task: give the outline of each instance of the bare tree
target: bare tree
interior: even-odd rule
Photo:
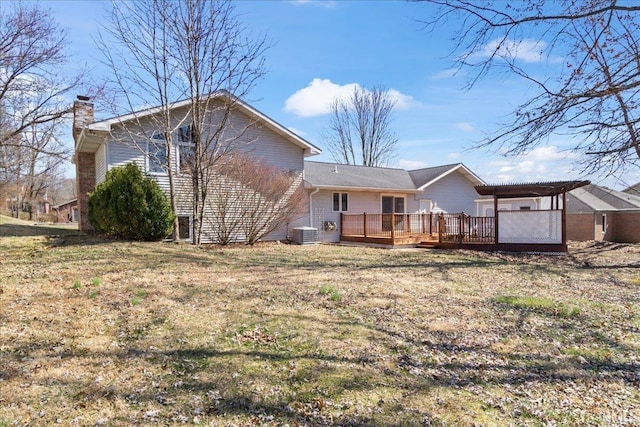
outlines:
[[[364,88],[356,87],[348,99],[336,99],[331,106],[331,116],[328,128],[324,133],[325,144],[332,155],[335,161],[339,163],[370,166],[383,166],[387,164],[394,158],[398,139],[391,129],[392,113],[395,103],[384,88],[375,87],[371,90]]]
[[[172,108],[175,103],[186,96],[186,92],[175,67],[173,52],[175,45],[169,26],[171,25],[169,15],[174,6],[171,0],[155,0],[147,2],[112,2],[107,24],[102,28],[107,36],[100,35],[98,43],[104,56],[104,63],[110,68],[112,78],[107,84],[113,95],[112,111],[117,114],[123,112],[119,104],[124,101],[126,112],[133,114],[135,125],[123,125],[113,136],[121,142],[129,144],[142,151],[144,155],[155,156],[154,162],[161,165],[168,176],[169,196],[172,212],[175,217],[172,239],[178,240],[180,235],[178,213],[175,145],[176,131],[185,124],[189,111],[184,109],[180,116]],[[150,115],[140,107],[149,105],[157,107],[156,114]]]
[[[29,209],[33,201],[44,196],[51,184],[50,180],[58,174],[61,163],[69,157],[70,150],[61,143],[57,135],[72,107],[68,96],[80,87],[82,72],[73,77],[64,71],[69,60],[65,53],[67,42],[65,33],[53,19],[49,10],[40,5],[20,2],[5,2],[0,18],[0,186],[4,182],[19,190],[15,197],[25,209]]]
[[[64,52],[67,42],[64,32],[52,18],[50,11],[37,4],[29,4],[21,2],[9,2],[4,4],[0,19],[0,146],[22,144],[29,141],[19,136],[26,131],[30,131],[33,127],[57,122],[71,112],[71,103],[66,96],[80,86],[80,76],[67,76],[63,71],[68,60]]]
[[[484,2],[464,0],[422,0],[437,9],[428,11],[430,17],[423,21],[429,30],[444,25],[455,31],[453,56],[458,68],[475,70],[468,84],[469,88],[488,73],[498,69],[520,76],[533,85],[534,95],[522,102],[500,130],[478,145],[506,149],[507,154],[517,155],[533,148],[555,134],[565,134],[575,137],[572,151],[583,156],[583,171],[610,173],[640,164],[640,59],[640,5],[615,0],[557,1]],[[541,76],[538,68],[527,67],[521,60],[524,51],[539,61],[547,61],[547,69],[555,70],[551,76]]]
[[[264,75],[264,53],[267,47],[264,37],[251,38],[236,16],[233,4],[228,0],[187,0],[178,2],[167,0],[154,0],[147,2],[114,2],[108,34],[117,41],[125,55],[115,54],[109,49],[109,40],[103,40],[103,50],[116,78],[115,82],[127,101],[129,111],[134,113],[139,105],[160,105],[159,110],[150,126],[139,121],[136,132],[149,143],[156,144],[154,135],[162,134],[166,169],[169,177],[172,206],[175,214],[181,207],[177,199],[178,187],[183,190],[187,182],[191,193],[192,237],[193,244],[199,244],[210,185],[216,177],[214,165],[222,157],[246,141],[244,134],[250,125],[234,123],[231,116],[238,98],[244,97],[258,79]],[[176,130],[187,127],[181,159],[189,159],[182,176],[176,180],[175,152],[177,147]],[[179,100],[185,100],[187,106],[179,113],[174,107]],[[174,234],[178,236],[179,223],[176,219]]]
[[[217,175],[223,179],[215,180],[217,184],[210,199],[213,215],[205,220],[213,225],[219,243],[228,243],[234,241],[241,241],[252,245],[274,231],[285,227],[303,214],[306,193],[302,187],[302,174],[294,174],[253,158],[247,154],[232,154],[226,156],[216,164]]]
[[[264,54],[268,47],[265,36],[252,37],[237,17],[233,3],[228,0],[189,0],[176,3],[176,8],[172,11],[174,35],[176,42],[176,62],[187,84],[187,89],[191,105],[191,135],[194,146],[192,158],[193,166],[192,180],[193,208],[192,237],[195,244],[200,244],[204,216],[211,185],[219,177],[215,167],[220,159],[248,142],[247,131],[253,123],[244,123],[234,119],[233,114],[238,99],[246,96],[257,81],[265,75]],[[219,97],[210,96],[221,92],[226,95]]]

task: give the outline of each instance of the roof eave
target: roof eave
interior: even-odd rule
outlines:
[[[424,191],[425,189],[448,175],[461,168],[466,172],[466,175],[470,176],[476,181],[474,185],[486,185],[485,181],[480,178],[474,173],[461,163],[459,163],[447,171],[435,178],[419,187],[418,190]]]
[[[393,192],[400,193],[406,193],[417,194],[421,193],[421,190],[415,189],[389,188],[367,187],[342,186],[334,185],[315,185],[307,181],[311,189],[328,190],[340,190],[355,191],[393,193]]]

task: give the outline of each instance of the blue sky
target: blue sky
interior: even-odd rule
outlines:
[[[582,176],[574,163],[576,157],[564,151],[570,142],[558,135],[520,158],[506,158],[495,152],[471,149],[476,141],[493,132],[506,117],[526,96],[527,86],[520,80],[503,75],[486,77],[469,91],[463,89],[468,77],[451,69],[452,61],[449,55],[452,45],[448,30],[426,34],[418,20],[429,12],[422,5],[397,1],[241,1],[236,4],[241,20],[255,33],[265,33],[273,45],[267,53],[268,74],[257,85],[246,100],[259,110],[324,149],[321,135],[328,122],[327,108],[332,99],[349,93],[356,84],[364,87],[383,86],[390,90],[397,103],[394,113],[393,129],[399,138],[398,155],[391,165],[410,169],[462,162],[489,183],[557,180],[585,178],[618,190],[640,181],[640,171],[627,173],[624,177]],[[99,63],[100,54],[93,42],[108,2],[76,1],[45,1],[68,34],[71,52],[76,61],[86,62],[96,75],[104,72]],[[521,49],[523,65],[553,72],[554,62],[540,64],[534,50]],[[323,154],[310,160],[333,161],[326,149]]]

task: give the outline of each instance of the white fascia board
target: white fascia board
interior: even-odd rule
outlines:
[[[467,175],[471,176],[472,178],[476,180],[476,185],[486,185],[485,181],[484,181],[467,168],[464,164],[460,163],[449,170],[445,172],[439,176],[419,187],[418,189],[422,191],[434,183],[440,180],[458,169],[463,168]]]
[[[391,193],[407,193],[418,194],[423,192],[417,189],[410,189],[388,188],[362,187],[340,186],[329,186],[323,185],[319,186],[315,186],[309,183],[310,187],[308,188],[323,190],[329,190],[352,191],[372,192]]]

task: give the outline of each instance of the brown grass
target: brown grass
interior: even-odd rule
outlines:
[[[199,248],[176,244],[113,242],[84,236],[21,229],[15,238],[13,225],[0,224],[0,390],[0,426],[9,425],[287,425],[354,425],[387,426],[418,425],[640,425],[640,309],[637,285],[640,247],[631,245],[580,245],[568,256],[516,256],[449,251],[403,251],[331,246],[296,246],[266,244],[255,247]]]

